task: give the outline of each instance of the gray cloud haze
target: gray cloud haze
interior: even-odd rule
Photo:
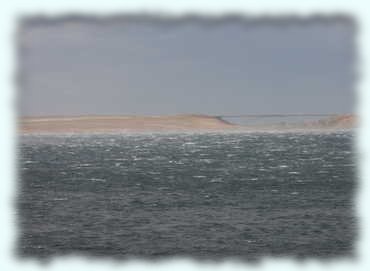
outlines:
[[[18,34],[20,79],[19,90],[20,114],[29,116],[34,115],[138,114],[145,115],[195,113],[217,115],[232,114],[309,113],[351,113],[354,106],[355,27],[352,21],[345,18],[327,20],[317,19],[308,19],[273,20],[267,21],[263,19],[245,20],[238,18],[221,20],[192,18],[182,20],[153,18],[149,20],[139,16],[129,19],[99,20],[79,18],[51,19],[32,18],[21,22]]]

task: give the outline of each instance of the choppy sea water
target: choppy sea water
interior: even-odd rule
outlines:
[[[228,257],[238,257],[249,260],[267,256],[315,257],[324,258],[352,256],[356,237],[356,219],[353,206],[356,183],[356,173],[352,132],[315,134],[234,133],[226,134],[173,134],[26,136],[20,137],[20,182],[17,203],[19,231],[18,251],[21,256],[41,258],[66,254],[73,255],[124,257],[136,256],[144,258],[174,256],[202,257],[213,259]]]

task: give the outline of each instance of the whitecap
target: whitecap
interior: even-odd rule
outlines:
[[[55,198],[52,200],[57,201],[64,201],[69,199],[67,198]]]
[[[29,164],[38,163],[38,161],[27,160],[22,163],[26,164]]]
[[[221,178],[214,178],[210,180],[210,183],[219,183],[223,182]]]
[[[314,161],[319,160],[323,160],[323,158],[317,157],[312,157],[314,158],[310,158],[306,160]]]
[[[123,158],[117,158],[112,160],[116,161],[126,161],[129,159]]]
[[[270,152],[277,152],[284,151],[286,150],[282,148],[280,149],[271,149]]]
[[[184,145],[182,146],[187,145],[195,145],[195,143],[193,142],[186,142],[182,144]]]
[[[98,182],[106,182],[106,180],[105,179],[97,178],[90,178],[91,181]]]
[[[199,160],[205,163],[209,164],[213,161],[210,159],[201,159]]]

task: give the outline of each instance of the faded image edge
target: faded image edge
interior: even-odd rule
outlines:
[[[19,234],[17,257],[47,260],[64,255],[76,255],[122,259],[136,258],[151,259],[177,257],[217,260],[236,258],[247,261],[259,260],[263,257],[291,257],[301,259],[327,259],[353,258],[357,232],[357,221],[353,207],[357,181],[354,142],[358,118],[352,110],[355,104],[356,24],[352,18],[344,14],[329,16],[246,17],[235,14],[213,17],[192,14],[178,18],[162,14],[132,14],[98,17],[87,15],[72,14],[58,17],[40,15],[21,17],[17,36],[19,113],[18,120],[19,170],[17,206]]]

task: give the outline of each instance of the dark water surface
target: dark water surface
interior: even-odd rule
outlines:
[[[215,259],[232,256],[255,259],[261,256],[336,257],[352,255],[356,232],[356,221],[353,207],[356,184],[352,133],[345,132],[326,134],[237,134],[177,134],[117,135],[21,136],[20,191],[18,198],[19,228],[20,233],[18,247],[20,255],[40,258],[64,254],[103,255],[117,257],[191,256]]]

